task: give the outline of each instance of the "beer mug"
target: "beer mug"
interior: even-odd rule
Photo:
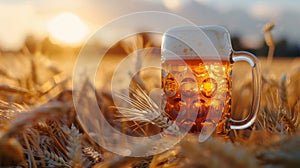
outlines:
[[[225,135],[232,129],[244,129],[252,125],[256,118],[259,106],[261,91],[261,87],[260,64],[258,59],[250,53],[243,51],[235,52],[231,46],[230,35],[225,28],[218,26],[207,26],[203,27],[189,26],[170,28],[163,36],[162,45],[162,55],[161,59],[162,67],[162,82],[164,110],[168,117],[178,125],[180,129],[189,132],[201,134],[206,137],[213,133]],[[238,120],[231,118],[232,78],[232,65],[238,61],[245,61],[252,67],[252,108],[244,119]]]

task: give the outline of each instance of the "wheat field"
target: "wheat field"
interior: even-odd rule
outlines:
[[[300,59],[274,59],[270,69],[266,70],[266,59],[261,57],[262,67],[262,99],[260,103],[259,115],[254,125],[246,130],[235,131],[231,130],[226,138],[214,137],[203,143],[199,143],[194,135],[190,134],[184,137],[177,145],[162,153],[146,157],[124,157],[110,152],[99,146],[83,128],[78,120],[72,97],[72,71],[76,57],[50,58],[42,54],[33,54],[25,51],[21,53],[0,55],[2,64],[0,70],[0,167],[94,167],[98,168],[113,167],[132,167],[137,168],[152,167],[234,167],[295,167],[300,165],[300,142],[299,123],[300,101]],[[107,56],[103,65],[106,69],[97,73],[96,85],[87,80],[79,91],[83,97],[88,97],[88,93],[96,89],[96,95],[99,106],[109,122],[116,128],[120,130],[126,129],[128,134],[135,134],[129,123],[122,123],[116,119],[117,112],[110,106],[114,106],[108,84],[114,68],[124,56]],[[237,118],[242,118],[250,108],[249,96],[251,96],[251,80],[250,69],[244,68],[244,64],[236,64],[233,70],[233,106],[232,117]],[[153,76],[145,75],[137,76],[148,88],[160,86],[159,80],[151,80]],[[149,127],[139,127],[139,132],[152,131],[148,129],[158,130],[165,127],[154,124]],[[81,103],[88,110],[93,110],[86,101]],[[160,61],[160,56],[153,56],[153,61]]]

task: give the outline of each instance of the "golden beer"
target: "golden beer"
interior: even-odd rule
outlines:
[[[219,132],[224,132],[223,128],[218,128],[222,120],[229,118],[231,113],[231,84],[232,80],[231,75],[231,65],[229,61],[225,60],[201,60],[200,57],[194,56],[192,57],[185,57],[181,60],[164,60],[162,63],[162,86],[165,98],[165,105],[164,109],[170,119],[174,121],[178,117],[183,118],[176,124],[184,128],[183,124],[189,125],[190,130],[185,130],[194,133],[200,133],[202,128],[205,123],[217,124],[217,130],[222,130]],[[207,117],[209,112],[210,114],[211,112],[209,120]],[[223,125],[219,127],[225,127]]]
[[[171,120],[177,125],[182,133],[190,132],[197,133],[199,142],[204,142],[211,134],[226,135],[231,130],[245,129],[251,126],[254,122],[258,113],[261,94],[261,83],[260,62],[253,54],[243,51],[234,51],[231,45],[230,34],[224,27],[214,25],[210,26],[196,26],[186,25],[188,26],[172,27],[163,34],[161,50],[162,76],[162,87],[164,95],[162,107]],[[238,119],[232,118],[231,114],[232,66],[239,61],[247,62],[250,65],[252,73],[252,102],[251,109],[243,119]]]

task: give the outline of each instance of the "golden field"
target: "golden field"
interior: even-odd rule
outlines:
[[[268,73],[266,69],[266,59],[261,57],[263,89],[259,115],[254,125],[249,129],[238,131],[230,131],[226,138],[214,137],[203,143],[198,143],[194,135],[188,135],[174,147],[162,153],[152,156],[135,158],[116,155],[102,148],[85,132],[77,118],[72,98],[72,74],[76,59],[76,55],[49,57],[37,54],[24,53],[6,54],[1,54],[0,79],[1,83],[0,88],[1,95],[0,108],[0,166],[39,167],[160,167],[274,167],[278,166],[293,167],[300,165],[300,148],[299,119],[298,115],[300,111],[300,59],[285,59],[275,58]],[[95,82],[97,99],[102,111],[112,125],[121,130],[127,129],[126,133],[130,134],[129,124],[123,124],[114,118],[116,111],[110,108],[113,104],[109,90],[110,80],[114,69],[125,56],[109,55],[104,58],[103,63],[99,71]],[[251,82],[250,69],[243,63],[237,63],[233,69],[233,109],[232,113],[235,118],[243,117],[249,108],[250,104]],[[155,70],[152,75],[139,76],[147,86],[155,87],[160,85],[159,80],[160,71]],[[88,98],[88,94],[95,87],[87,80],[80,92],[82,96]],[[88,101],[82,101],[82,105],[88,110],[92,110]],[[159,63],[160,57],[156,54],[152,60]],[[141,127],[142,132],[156,125],[149,127]],[[286,74],[287,78],[282,77]]]

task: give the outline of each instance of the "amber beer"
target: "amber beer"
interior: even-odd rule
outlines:
[[[220,123],[230,117],[231,111],[231,84],[232,80],[231,75],[231,65],[229,61],[225,60],[207,60],[203,61],[200,57],[195,56],[191,57],[183,56],[184,59],[174,60],[166,60],[162,61],[162,86],[165,98],[165,105],[164,110],[169,116],[171,120],[176,120],[177,116],[183,118],[177,124],[184,128],[184,125],[190,125],[186,131],[196,133],[200,133],[203,125],[209,123],[217,125],[217,129],[221,132],[225,131],[223,127]],[[212,116],[221,114],[221,117],[211,117],[207,119],[208,112]]]
[[[161,52],[162,74],[162,86],[164,94],[162,107],[171,120],[177,125],[182,133],[190,132],[197,133],[199,142],[203,142],[213,134],[222,135],[226,135],[231,130],[245,129],[249,127],[254,123],[259,111],[259,105],[261,94],[261,75],[260,62],[253,54],[243,51],[234,51],[231,45],[230,34],[224,27],[214,25],[208,26],[194,26],[189,25],[171,28],[164,33],[162,40]],[[231,103],[232,77],[231,79],[232,66],[239,61],[247,62],[250,65],[252,73],[252,101],[251,108],[242,119],[236,119],[231,116]]]

